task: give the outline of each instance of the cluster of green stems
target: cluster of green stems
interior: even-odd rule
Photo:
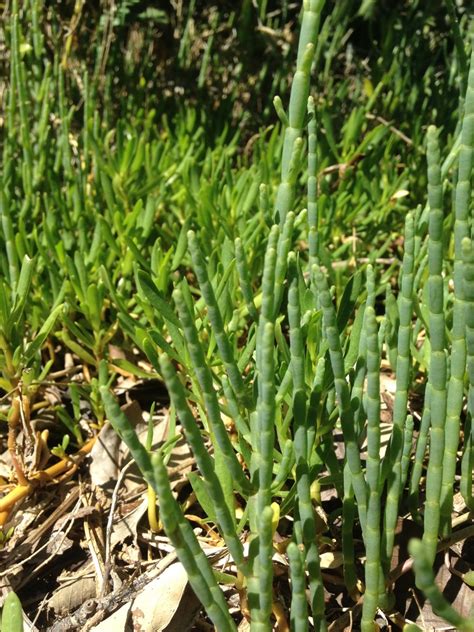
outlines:
[[[188,374],[179,375],[169,354],[149,355],[167,386],[172,403],[194,455],[203,485],[199,488],[203,506],[212,507],[213,518],[235,564],[237,585],[246,598],[252,632],[269,632],[275,603],[273,591],[273,540],[279,514],[292,512],[293,526],[287,549],[292,589],[290,612],[292,630],[309,630],[309,616],[316,631],[327,630],[320,558],[321,534],[316,517],[314,484],[324,472],[334,481],[342,502],[344,571],[347,589],[353,597],[363,585],[362,631],[373,631],[377,608],[391,609],[390,570],[400,506],[409,506],[415,520],[423,523],[423,539],[410,544],[419,588],[426,592],[435,610],[464,631],[473,627],[447,606],[434,588],[431,572],[440,537],[450,535],[453,490],[462,422],[463,428],[461,489],[467,506],[472,509],[474,342],[474,262],[471,238],[471,181],[474,140],[474,53],[464,105],[454,201],[454,295],[449,294],[442,172],[437,129],[429,127],[427,137],[428,189],[428,231],[425,237],[424,213],[407,214],[398,299],[382,316],[377,315],[375,271],[369,265],[361,298],[356,296],[347,315],[335,305],[329,272],[318,263],[320,250],[317,178],[317,122],[314,101],[309,96],[311,62],[324,1],[308,0],[304,4],[296,74],[293,82],[288,115],[279,100],[275,105],[285,127],[281,177],[275,203],[276,222],[269,231],[258,306],[252,291],[244,239],[235,240],[235,261],[248,328],[246,343],[250,351],[242,355],[221,308],[219,292],[194,231],[186,237],[202,299],[196,302],[185,280],[177,283],[173,296],[178,317],[165,315],[173,340],[180,338],[178,357]],[[171,490],[166,471],[167,449],[151,457],[138,440],[106,386],[101,389],[108,417],[130,448],[145,477],[159,498],[160,519],[186,570],[191,584],[219,632],[237,629],[211,567]],[[393,366],[396,382],[391,438],[386,451],[381,451],[380,376],[382,356],[392,331],[397,331]],[[308,123],[308,256],[292,246],[295,227],[294,199],[300,165],[306,116]],[[421,423],[416,432],[410,406],[419,330],[424,329],[426,387]],[[354,532],[359,527],[365,548],[364,579],[358,583]],[[336,455],[331,433],[336,426],[343,432],[344,459]],[[231,442],[222,414],[231,414],[238,438]],[[235,510],[236,494],[245,505],[244,517],[238,521]],[[349,342],[342,336],[356,307]],[[468,376],[467,417],[463,416],[466,371]],[[419,499],[421,478],[426,481],[424,504]],[[193,412],[190,402],[198,401],[199,418]],[[211,363],[208,344],[212,344],[216,360]],[[445,318],[452,302],[452,319]]]

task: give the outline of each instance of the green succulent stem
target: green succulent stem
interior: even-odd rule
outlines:
[[[432,567],[431,559],[426,550],[423,544],[420,540],[412,539],[409,543],[409,553],[414,559],[414,568],[416,579],[416,585],[424,593],[431,603],[434,613],[440,616],[461,632],[474,632],[474,618],[467,619],[463,618],[449,603],[436,585]]]
[[[430,456],[427,475],[423,543],[426,548],[427,558],[433,563],[436,553],[440,521],[440,500],[443,471],[443,460],[445,441],[445,432],[447,397],[447,365],[444,309],[443,270],[443,226],[442,195],[438,138],[436,129],[431,125],[428,130],[428,191],[430,207],[429,222],[429,238],[428,261],[429,268],[428,289],[429,329],[431,352],[429,370],[430,403],[431,413],[430,446]]]
[[[307,102],[309,94],[311,65],[313,60],[317,39],[321,14],[325,4],[325,0],[305,0],[303,4],[303,14],[299,40],[296,72],[293,78],[288,109],[288,125],[285,130],[281,166],[281,181],[277,193],[275,208],[283,225],[287,214],[292,209],[295,193],[295,183],[292,179],[290,167],[294,154],[296,140],[301,137],[307,108]]]
[[[461,143],[459,151],[457,180],[454,199],[454,268],[453,272],[454,288],[453,322],[452,327],[450,374],[447,395],[445,438],[442,472],[442,483],[440,500],[441,506],[441,525],[443,535],[449,535],[451,528],[450,522],[453,502],[453,485],[459,441],[460,418],[462,409],[464,392],[464,379],[466,363],[465,309],[466,303],[463,281],[463,261],[462,244],[464,239],[470,236],[470,218],[472,203],[471,192],[474,146],[474,46],[471,56],[461,133]]]

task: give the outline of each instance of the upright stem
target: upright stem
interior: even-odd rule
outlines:
[[[403,438],[408,400],[408,392],[411,381],[411,362],[410,347],[412,331],[412,325],[414,266],[414,220],[413,215],[409,214],[406,219],[405,230],[405,248],[402,271],[401,292],[398,302],[400,322],[398,332],[396,374],[396,390],[393,415],[393,423],[392,440],[386,457],[390,459],[388,480],[382,553],[382,564],[386,574],[389,570],[392,555],[401,489],[401,459],[403,447]]]
[[[290,96],[290,101],[288,111],[288,125],[285,130],[282,156],[281,179],[276,198],[275,210],[279,214],[280,224],[284,222],[287,214],[292,208],[295,192],[295,182],[291,177],[290,168],[296,140],[301,137],[306,114],[310,83],[310,74],[319,28],[320,16],[326,0],[304,0],[303,7],[303,15],[298,48],[297,69],[293,79]]]
[[[446,390],[447,372],[445,329],[443,277],[443,234],[442,190],[440,178],[439,149],[436,127],[430,126],[428,130],[428,191],[430,207],[429,224],[429,271],[428,286],[429,332],[431,348],[429,375],[431,415],[430,452],[427,476],[423,542],[425,546],[427,559],[433,564],[436,553],[440,519],[440,497],[443,472],[443,459],[445,439],[445,427],[447,394]]]
[[[463,284],[463,260],[462,245],[463,239],[469,237],[469,228],[471,201],[471,186],[474,146],[474,48],[473,46],[463,117],[459,155],[458,179],[456,186],[454,207],[455,213],[454,233],[455,247],[454,272],[454,297],[451,362],[451,371],[448,388],[445,437],[445,442],[441,496],[441,518],[443,535],[450,533],[450,519],[453,501],[453,483],[455,475],[457,453],[459,441],[460,413],[462,409],[464,389],[464,377],[466,364],[465,309],[465,294]]]

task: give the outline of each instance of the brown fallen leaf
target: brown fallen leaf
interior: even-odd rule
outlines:
[[[201,606],[191,591],[186,591],[188,581],[186,572],[181,564],[177,562],[168,567],[163,573],[153,580],[130,602],[125,604],[113,614],[91,629],[91,632],[118,632],[125,631],[129,626],[140,632],[161,632],[165,630],[171,632],[169,627],[183,600],[186,599],[185,608],[180,609],[179,627],[174,626],[173,630],[187,630],[186,620],[182,618],[187,612],[188,626]]]
[[[322,569],[332,569],[341,567],[343,564],[343,557],[342,552],[338,551],[328,551],[320,554],[320,565]]]
[[[443,553],[437,556],[435,564],[436,573],[435,582],[447,600],[455,610],[465,618],[472,616],[472,609],[474,601],[474,589],[463,582],[461,578],[452,572],[443,562]],[[405,613],[406,618],[410,619],[423,628],[435,632],[445,631],[448,629],[446,621],[433,612],[430,602],[426,600],[423,594],[415,588],[408,598]],[[452,562],[461,566],[458,558],[457,562]]]
[[[85,577],[79,574],[76,576],[72,576],[67,584],[57,589],[48,601],[48,609],[52,609],[56,616],[62,616],[73,611],[89,599],[94,598],[96,594],[96,579],[94,575]]]
[[[120,463],[121,457],[119,449],[121,442],[120,438],[111,425],[108,423],[101,428],[95,444],[91,451],[89,471],[92,485],[103,488],[110,487],[116,481],[120,468]]]

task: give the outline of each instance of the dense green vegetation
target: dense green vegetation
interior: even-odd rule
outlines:
[[[474,316],[471,180],[474,139],[474,63],[472,57],[472,17],[465,3],[339,1],[271,2],[149,4],[125,0],[100,11],[91,3],[65,3],[59,8],[41,0],[31,0],[9,6],[4,34],[8,80],[3,90],[0,283],[0,371],[4,448],[10,455],[13,477],[0,500],[0,522],[6,549],[18,502],[69,473],[71,455],[84,458],[107,420],[125,441],[158,503],[158,526],[171,541],[208,616],[219,631],[234,630],[244,616],[254,631],[270,630],[278,601],[271,558],[280,539],[289,564],[291,594],[283,613],[294,630],[323,630],[342,614],[329,609],[320,553],[342,550],[344,595],[364,631],[373,630],[378,608],[389,616],[396,611],[392,562],[397,521],[410,512],[413,522],[422,526],[422,541],[410,543],[418,583],[440,615],[460,629],[474,629],[433,587],[432,568],[438,545],[456,541],[458,525],[472,525]],[[119,376],[166,385],[171,422],[166,442],[155,455],[142,444],[113,392]],[[241,612],[231,615],[219,582],[184,512],[191,494],[202,521],[219,533],[233,559],[226,576],[239,593]],[[166,466],[182,429],[198,466],[178,499],[171,491]],[[395,383],[388,447],[381,449],[381,368]],[[47,434],[31,427],[44,409],[55,414]],[[453,491],[462,493],[464,508],[453,522]],[[53,407],[45,397],[45,388],[53,383],[61,392]],[[331,510],[321,501],[321,490],[335,490]],[[39,446],[46,458],[34,461],[31,452]]]

